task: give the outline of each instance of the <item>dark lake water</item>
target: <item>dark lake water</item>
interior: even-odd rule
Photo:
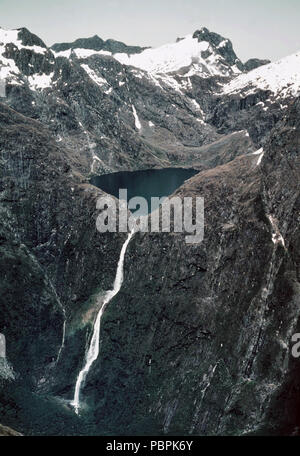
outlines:
[[[138,196],[143,197],[147,200],[149,209],[148,212],[150,212],[151,202],[151,197],[161,197],[170,195],[187,180],[199,172],[199,171],[193,169],[173,168],[168,168],[164,169],[156,169],[127,172],[118,172],[99,176],[95,176],[91,178],[90,182],[107,193],[119,198],[119,189],[127,189],[127,202],[132,198]]]

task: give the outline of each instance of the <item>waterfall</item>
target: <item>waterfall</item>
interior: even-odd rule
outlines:
[[[83,368],[80,372],[77,378],[75,389],[74,398],[72,402],[72,406],[74,407],[76,413],[78,414],[79,409],[80,405],[80,393],[81,387],[92,365],[97,358],[99,353],[100,328],[102,316],[107,305],[115,295],[119,292],[123,282],[124,272],[124,260],[127,247],[134,233],[133,229],[129,234],[127,238],[122,247],[117,268],[113,289],[108,291],[105,296],[102,306],[97,315],[94,325],[93,332],[89,348],[85,359],[85,363]]]

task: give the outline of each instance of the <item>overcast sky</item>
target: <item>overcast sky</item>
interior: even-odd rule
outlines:
[[[112,38],[132,45],[155,46],[175,41],[177,37],[192,33],[198,28],[205,26],[231,40],[238,55],[243,61],[251,57],[268,58],[275,60],[300,50],[300,0],[46,0],[0,0],[0,26],[7,28],[18,28],[24,26],[39,36],[50,46],[55,42],[72,41],[77,38],[98,35],[103,39]]]

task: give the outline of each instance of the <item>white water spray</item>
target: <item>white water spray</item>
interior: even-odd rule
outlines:
[[[107,305],[115,295],[119,292],[123,282],[124,272],[124,260],[127,247],[134,233],[133,229],[129,234],[127,238],[122,247],[120,255],[115,279],[113,289],[108,291],[105,296],[104,301],[99,311],[96,319],[94,325],[93,333],[88,351],[85,360],[85,364],[83,368],[80,372],[77,378],[74,397],[72,404],[74,408],[76,413],[78,414],[80,406],[80,393],[81,387],[92,365],[97,358],[99,354],[100,329],[101,319],[105,309]]]

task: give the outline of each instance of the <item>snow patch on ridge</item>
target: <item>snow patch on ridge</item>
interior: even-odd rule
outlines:
[[[135,121],[135,125],[136,129],[140,130],[142,128],[141,123],[138,116],[134,105],[132,105],[132,108]]]
[[[222,57],[214,52],[210,44],[206,41],[199,41],[191,35],[188,35],[176,43],[167,44],[153,49],[147,49],[138,54],[133,54],[129,55],[124,53],[118,53],[113,55],[114,58],[123,64],[140,68],[152,73],[167,73],[175,71],[185,67],[189,67],[195,63],[195,68],[191,70],[193,74],[201,72],[205,75],[225,75],[233,72],[228,67],[222,63]],[[210,50],[210,54],[206,57],[202,57],[202,53]],[[237,68],[233,71],[240,73]]]
[[[243,91],[243,95],[248,95],[255,92],[258,89],[271,91],[276,95],[283,97],[291,96],[296,97],[300,92],[300,52],[297,53],[270,64],[259,67],[245,74],[240,75],[224,86],[221,93],[224,94],[231,94]]]
[[[52,52],[56,58],[61,57],[70,58],[72,54],[76,56],[76,57],[80,59],[84,59],[89,57],[93,55],[102,55],[111,56],[112,54],[111,52],[103,50],[98,51],[91,49],[79,48],[76,48],[72,49],[68,49],[64,51],[56,51],[52,50]]]
[[[274,218],[270,215],[268,215],[268,218],[272,226],[273,230],[272,237],[272,242],[275,244],[273,245],[280,244],[285,248],[285,243],[284,239],[279,230],[276,219]]]
[[[5,45],[11,42],[16,42],[17,40],[18,31],[15,30],[9,31],[0,28],[0,79],[5,80],[9,78],[15,79],[15,75],[21,74],[13,59],[9,59],[3,56],[5,52]]]
[[[80,58],[86,58],[91,56],[92,55],[104,55],[111,56],[112,54],[111,52],[102,50],[98,51],[93,50],[89,49],[75,48],[73,51],[79,59]]]
[[[70,49],[68,49],[64,51],[55,52],[53,49],[52,52],[54,54],[55,58],[59,57],[63,57],[70,58],[70,57],[72,50]]]
[[[8,59],[2,56],[1,53],[1,47],[0,50],[0,79],[3,80],[10,78],[14,79],[14,82],[17,82],[15,76],[20,74],[20,72],[13,59]]]
[[[94,82],[99,86],[101,87],[105,85],[109,85],[106,79],[103,78],[97,75],[94,70],[93,70],[86,64],[81,64],[81,66],[86,72],[93,81]]]
[[[48,75],[46,74],[35,74],[31,76],[28,77],[28,83],[31,89],[34,90],[41,89],[45,89],[51,87],[51,85],[52,79],[54,75],[54,71]]]
[[[264,151],[263,148],[260,148],[260,149],[252,153],[252,155],[259,155],[256,165],[257,166],[259,166],[264,155]]]
[[[94,173],[94,168],[97,162],[101,164],[102,166],[103,164],[103,163],[101,159],[96,155],[94,154],[92,158],[93,161],[92,162],[90,172],[93,173]]]

